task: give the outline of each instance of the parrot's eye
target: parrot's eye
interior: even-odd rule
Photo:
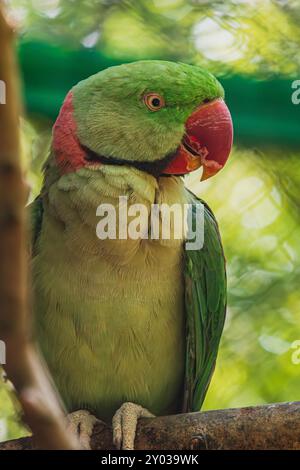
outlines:
[[[161,109],[161,108],[165,106],[165,102],[163,97],[161,95],[154,93],[148,93],[144,95],[143,100],[148,109],[152,111],[157,111]]]

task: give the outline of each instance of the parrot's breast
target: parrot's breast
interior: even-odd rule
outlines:
[[[83,170],[65,176],[51,187],[45,199],[45,211],[37,253],[33,261],[36,330],[37,337],[58,388],[69,410],[85,407],[97,413],[100,418],[108,420],[124,401],[132,401],[145,407],[156,415],[179,411],[182,403],[185,356],[185,336],[182,240],[148,239],[130,240],[99,240],[96,234],[97,219],[96,210],[98,203],[111,203],[117,207],[120,195],[127,195],[130,201],[148,206],[155,201],[170,204],[185,202],[183,185],[179,178],[167,177],[158,180],[137,170],[110,167],[103,169],[102,173]]]

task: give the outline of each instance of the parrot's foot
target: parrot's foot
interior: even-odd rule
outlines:
[[[113,441],[114,445],[117,449],[128,450],[134,450],[134,443],[136,432],[137,422],[139,418],[150,418],[155,416],[144,408],[136,404],[130,402],[126,402],[118,409],[113,417],[112,421],[113,435]]]
[[[69,414],[68,418],[70,422],[68,426],[68,431],[72,432],[78,435],[79,440],[81,445],[83,449],[87,450],[91,449],[90,442],[93,430],[94,424],[98,421],[96,417],[92,415],[89,411],[85,410],[79,410]]]

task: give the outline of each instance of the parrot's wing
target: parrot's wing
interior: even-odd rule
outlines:
[[[43,204],[42,199],[39,195],[27,208],[27,213],[29,222],[30,234],[30,250],[31,256],[34,256],[35,249],[37,241],[39,237],[42,225],[43,215]]]
[[[214,370],[220,339],[224,324],[226,311],[226,302],[227,294],[225,260],[217,223],[212,212],[206,204],[192,195],[192,206],[191,213],[194,225],[196,220],[196,206],[202,203],[204,210],[204,244],[201,250],[185,250],[185,303],[187,334],[185,388],[183,411],[199,411],[202,405]]]

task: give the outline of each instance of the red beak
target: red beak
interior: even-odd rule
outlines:
[[[186,132],[177,152],[173,159],[164,171],[164,174],[185,174],[195,170],[203,166],[202,181],[214,175],[223,168],[229,156],[231,150],[233,138],[233,127],[230,113],[226,105],[222,99],[217,99],[208,103],[200,105],[191,115],[186,122]]]

